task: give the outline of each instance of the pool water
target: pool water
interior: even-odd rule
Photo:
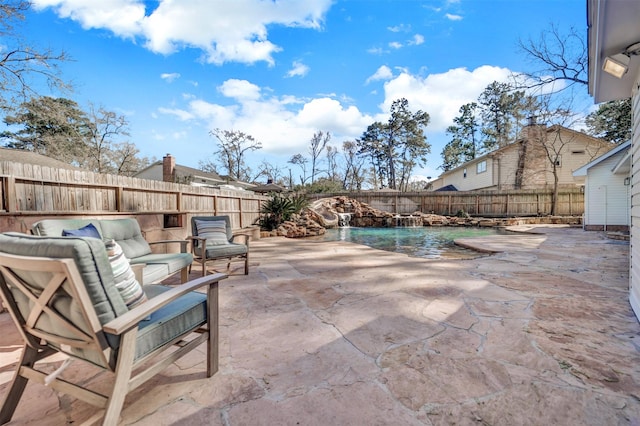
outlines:
[[[504,230],[497,228],[442,227],[407,227],[385,228],[369,228],[347,227],[341,228],[327,229],[326,233],[317,239],[324,241],[346,241],[364,245],[374,248],[399,253],[403,253],[410,256],[433,259],[452,258],[472,258],[484,255],[473,250],[454,245],[454,239],[505,234]]]

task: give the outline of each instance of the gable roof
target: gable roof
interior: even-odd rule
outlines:
[[[79,170],[81,169],[66,162],[61,161],[44,155],[29,151],[2,147],[0,150],[0,161],[7,161],[19,163],[43,166],[54,168],[61,168],[75,170]]]
[[[616,171],[625,172],[623,169],[623,164],[624,160],[629,159],[629,151],[631,144],[631,140],[618,145],[612,149],[600,156],[596,158],[592,161],[577,169],[573,172],[573,176],[577,177],[582,176],[586,176],[589,169],[594,166],[606,160],[619,153],[622,153],[622,157],[618,163],[614,167],[612,171],[615,173]]]
[[[206,172],[199,169],[194,168],[177,164],[176,163],[175,168],[176,175],[183,176],[190,176],[204,178],[209,180],[218,181],[222,184],[228,182],[220,176],[214,172]],[[158,167],[163,167],[163,161],[159,160],[151,164],[145,168],[136,173],[134,176],[135,177],[143,173],[148,170]]]

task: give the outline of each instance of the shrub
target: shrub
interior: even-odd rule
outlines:
[[[269,200],[262,205],[260,211],[261,215],[256,222],[261,229],[269,231],[273,230],[286,221],[291,219],[292,215],[299,213],[308,205],[308,200],[302,194],[288,196],[274,193]]]

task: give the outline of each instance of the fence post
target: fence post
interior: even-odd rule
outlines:
[[[12,212],[16,211],[17,205],[15,186],[15,176],[8,176],[4,178],[4,199],[3,203],[5,208],[7,212]],[[13,205],[15,201],[16,205]]]
[[[122,212],[123,196],[123,192],[124,188],[121,186],[117,186],[115,189],[115,195],[116,199],[115,200],[116,204],[115,208],[117,212]]]

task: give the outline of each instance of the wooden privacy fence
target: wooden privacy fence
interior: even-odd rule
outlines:
[[[346,196],[367,204],[374,208],[388,212],[407,215],[415,212],[430,213],[448,216],[452,216],[464,211],[472,216],[487,217],[507,217],[547,215],[551,213],[552,195],[552,190],[505,190],[501,191],[476,191],[416,192],[389,192],[378,191],[350,193],[316,194],[310,196],[310,200],[336,196]],[[578,216],[584,214],[584,194],[580,188],[562,188],[558,194],[556,214],[562,216]]]
[[[2,203],[0,213],[0,231],[27,231],[34,222],[44,217],[84,216],[95,217],[125,216],[138,218],[144,231],[170,231],[175,236],[187,235],[190,217],[194,215],[229,215],[234,230],[252,226],[259,216],[261,204],[267,197],[247,191],[187,185],[114,175],[99,174],[80,170],[51,168],[43,166],[2,161],[0,165],[0,187]]]

